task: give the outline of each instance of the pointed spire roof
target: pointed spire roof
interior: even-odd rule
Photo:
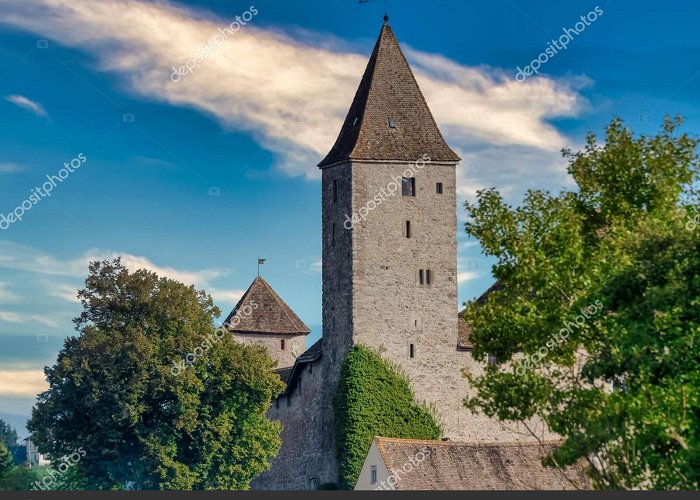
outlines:
[[[226,319],[224,324],[230,331],[237,333],[277,334],[292,335],[309,334],[310,330],[302,321],[276,293],[264,279],[257,276]]]
[[[335,144],[324,160],[318,166],[322,168],[345,160],[376,160],[415,161],[426,154],[434,161],[456,162],[461,160],[448,146],[441,134],[389,24],[385,22],[347,116]]]

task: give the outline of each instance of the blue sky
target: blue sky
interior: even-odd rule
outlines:
[[[255,276],[257,256],[268,258],[263,275],[313,331],[309,344],[320,336],[321,298],[320,194],[317,164],[331,146],[349,106],[382,22],[383,2],[281,0],[160,2],[144,0],[89,2],[85,0],[0,0],[0,215],[11,212],[68,162],[82,153],[87,160],[0,236],[0,416],[19,422],[13,415],[28,415],[35,393],[43,387],[41,367],[52,363],[80,308],[74,294],[86,276],[88,260],[122,255],[130,267],[145,267],[209,290],[225,315]],[[526,1],[389,0],[391,22],[446,139],[464,159],[458,173],[460,200],[471,199],[478,188],[496,186],[515,204],[526,189],[571,187],[559,149],[580,147],[587,131],[599,132],[617,114],[639,133],[655,133],[664,114],[683,113],[689,131],[700,131],[699,102],[700,6],[689,0],[653,1]],[[479,295],[490,283],[490,260],[482,258],[478,244],[465,236],[459,227],[460,303]],[[597,6],[603,13],[540,68],[539,76],[515,82],[516,67],[524,67]],[[192,71],[174,83],[171,70],[191,60],[218,32],[247,11],[248,22],[201,58]]]

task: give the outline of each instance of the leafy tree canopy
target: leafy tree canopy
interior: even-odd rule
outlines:
[[[55,463],[69,462],[76,480],[92,489],[245,489],[253,477],[266,470],[279,448],[280,425],[265,418],[272,398],[280,393],[283,387],[265,348],[245,346],[232,340],[231,334],[220,335],[212,325],[219,312],[209,295],[143,269],[130,273],[118,260],[91,263],[85,288],[78,293],[85,310],[74,321],[79,335],[67,339],[55,365],[45,370],[50,389],[41,394],[28,425],[40,450]],[[180,361],[186,357],[192,362],[185,364]]]
[[[376,352],[364,346],[356,345],[351,350],[342,365],[338,388],[334,400],[337,450],[342,488],[352,488],[357,480],[367,453],[375,436],[421,439],[438,439],[443,431],[429,408],[416,404],[408,379],[396,368],[388,363]]]
[[[16,430],[7,423],[4,420],[0,419],[0,442],[3,443],[8,450],[11,451],[18,446],[18,436]]]
[[[562,467],[583,458],[589,460],[595,485],[602,488],[698,488],[700,475],[700,227],[696,227],[698,169],[697,140],[677,132],[682,119],[666,119],[658,135],[637,137],[617,119],[608,126],[604,145],[591,134],[582,152],[563,151],[578,191],[555,194],[530,190],[519,208],[508,206],[496,190],[480,191],[476,204],[465,204],[470,217],[465,230],[479,239],[486,254],[498,258],[492,272],[501,286],[490,294],[484,304],[468,306],[465,319],[473,325],[474,356],[493,353],[509,366],[490,367],[484,376],[472,380],[479,393],[467,405],[504,420],[521,421],[538,414],[566,442],[549,460]]]
[[[0,443],[0,478],[4,477],[6,473],[7,473],[13,468],[14,464],[11,454],[7,448],[3,443]]]

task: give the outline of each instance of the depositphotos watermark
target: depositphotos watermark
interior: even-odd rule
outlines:
[[[555,343],[560,344],[566,341],[571,333],[573,333],[573,328],[582,328],[590,318],[599,312],[603,307],[601,300],[596,300],[594,304],[581,309],[581,314],[576,317],[573,322],[569,321],[564,321],[564,327],[560,329],[558,333],[554,335],[546,342],[546,346],[542,347],[537,351],[524,360],[522,365],[518,367],[517,372],[518,376],[523,376],[527,370],[531,369],[539,365],[542,360],[548,355],[550,350],[554,348]]]
[[[80,447],[70,455],[62,456],[60,463],[56,466],[52,465],[48,470],[46,475],[40,480],[35,481],[30,490],[42,490],[42,491],[55,489],[65,478],[64,476],[68,469],[78,463],[86,455],[86,451],[81,447]]]
[[[356,212],[352,213],[352,217],[345,213],[345,221],[343,225],[345,229],[350,230],[361,221],[365,221],[369,214],[388,199],[393,197],[400,188],[401,190],[403,181],[402,177],[394,175],[386,186],[377,190],[375,196]],[[403,173],[403,178],[411,178],[421,169],[431,162],[431,158],[426,153],[412,164],[411,162]]]
[[[7,214],[0,213],[0,230],[5,230],[9,228],[11,224],[22,220],[26,212],[30,210],[45,197],[50,197],[53,189],[57,187],[58,183],[62,183],[72,173],[83,165],[87,160],[84,154],[80,153],[69,162],[64,163],[64,167],[57,172],[57,175],[46,175],[47,181],[43,183],[42,187],[35,187],[28,198],[21,203],[11,212]]]
[[[375,490],[394,490],[396,485],[401,479],[401,472],[405,475],[409,474],[415,469],[416,469],[431,455],[431,451],[427,446],[423,446],[423,448],[414,455],[409,458],[407,462],[399,469],[391,469],[391,474],[386,481],[382,481],[376,486]]]
[[[544,51],[541,53],[526,66],[522,70],[518,65],[515,79],[519,82],[523,82],[534,73],[537,75],[541,66],[547,63],[549,59],[554,57],[560,50],[567,50],[568,44],[601,16],[603,15],[603,10],[598,5],[594,9],[584,16],[580,16],[580,21],[575,24],[573,28],[562,28],[563,34],[559,36],[558,40],[552,40]]]
[[[231,22],[227,28],[219,28],[217,34],[210,38],[202,48],[182,65],[177,68],[172,66],[173,72],[170,77],[171,81],[178,82],[183,76],[193,73],[196,66],[209,56],[216,50],[220,49],[228,38],[248,23],[259,12],[253,4],[248,9],[239,16],[236,16],[234,21]]]
[[[692,219],[689,215],[687,218],[687,222],[685,226],[688,231],[694,231],[699,225],[700,227],[700,214],[696,214]]]
[[[230,332],[228,328],[237,326],[243,318],[248,317],[260,306],[252,299],[250,305],[243,306],[240,310],[240,314],[235,316],[230,323],[225,323],[213,333],[210,333],[205,340],[190,353],[189,353],[177,363],[173,361],[171,370],[172,375],[176,376],[185,371],[188,366],[192,367],[197,359],[203,357],[205,353],[221,340],[226,334]]]

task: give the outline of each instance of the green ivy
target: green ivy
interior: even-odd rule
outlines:
[[[341,488],[351,490],[357,479],[374,436],[417,439],[438,439],[442,434],[442,429],[437,421],[431,408],[416,403],[408,378],[396,367],[387,362],[376,352],[360,345],[356,345],[351,350],[342,366],[338,388],[334,400],[336,442]]]

